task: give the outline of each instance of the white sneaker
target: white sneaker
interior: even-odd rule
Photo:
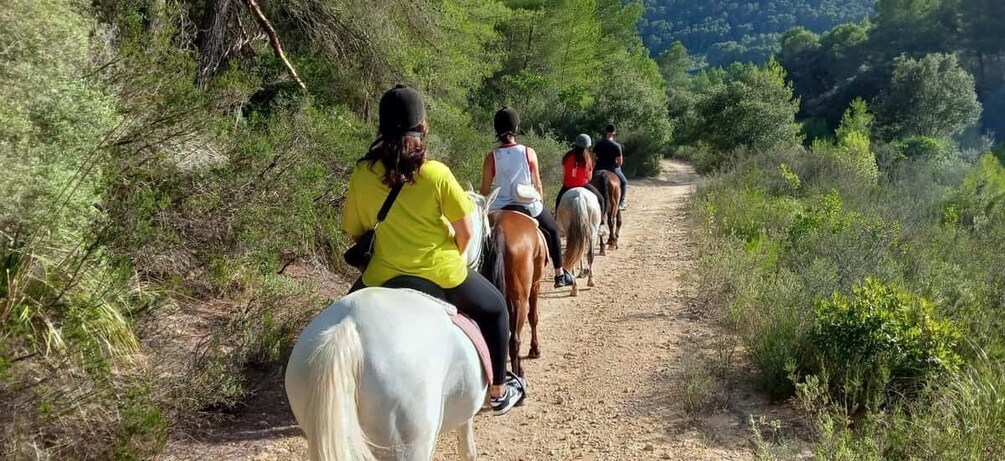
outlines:
[[[526,396],[526,383],[524,379],[510,373],[508,373],[509,377],[505,384],[505,394],[497,398],[494,397],[490,399],[490,404],[494,415],[499,416],[505,414],[522,401]]]

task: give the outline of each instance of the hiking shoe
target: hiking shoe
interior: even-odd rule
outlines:
[[[519,388],[522,394],[526,397],[528,388],[528,386],[525,378],[515,375],[512,371],[507,371],[507,378],[505,382],[508,385],[512,385]]]
[[[619,210],[625,210],[627,209],[627,205],[624,203],[620,203],[618,207]]]
[[[496,398],[494,397],[490,399],[490,404],[494,415],[501,416],[509,411],[526,397],[526,382],[521,378],[508,373],[510,375],[505,384],[506,391],[503,396]]]
[[[563,270],[562,275],[555,276],[554,288],[560,288],[568,286],[575,284],[575,279],[572,274],[567,271]]]

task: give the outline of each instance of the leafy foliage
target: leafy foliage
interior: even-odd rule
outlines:
[[[851,297],[835,293],[831,299],[820,301],[815,307],[817,326],[811,335],[811,340],[820,355],[820,361],[836,392],[849,407],[874,409],[891,400],[915,395],[936,375],[954,370],[960,360],[954,350],[960,335],[951,323],[934,319],[934,309],[929,301],[911,295],[898,287],[885,285],[874,279],[868,277],[863,285],[852,288]]]
[[[310,280],[327,280],[346,271],[338,256],[346,246],[339,219],[348,173],[373,139],[378,95],[396,82],[410,83],[425,95],[431,132],[425,139],[430,156],[448,163],[462,182],[478,182],[485,153],[493,146],[490,117],[500,104],[515,104],[525,120],[520,139],[538,150],[547,191],[561,179],[559,160],[572,136],[618,122],[626,147],[626,171],[641,175],[655,172],[673,136],[663,79],[634,29],[643,11],[641,4],[611,0],[515,1],[443,0],[410,1],[300,0],[261,3],[289,59],[308,86],[304,93],[293,83],[244,3],[228,0],[14,1],[0,10],[0,95],[6,100],[0,111],[0,184],[7,203],[0,216],[0,458],[146,459],[157,453],[170,435],[207,410],[236,408],[253,390],[248,370],[281,362],[297,333],[327,301]]]
[[[721,79],[713,76],[712,82],[699,96],[694,108],[693,120],[689,122],[687,139],[703,143],[715,152],[726,153],[738,148],[745,147],[755,151],[765,151],[799,145],[799,126],[793,121],[799,105],[792,97],[792,88],[786,83],[784,70],[772,60],[763,67],[735,64],[728,69]],[[701,169],[714,169],[726,160],[726,156],[715,156],[702,162]]]
[[[841,118],[840,110],[857,97],[867,100],[876,108],[882,125],[890,124],[879,131],[888,138],[916,134],[932,136],[957,135],[975,122],[980,110],[972,99],[971,93],[976,92],[977,100],[987,106],[980,127],[986,130],[995,130],[1001,117],[998,95],[1004,85],[1001,38],[1003,5],[983,0],[877,0],[874,13],[868,22],[841,24],[819,35],[804,29],[790,30],[782,39],[780,59],[792,78],[796,92],[802,99],[801,117],[811,119],[825,119],[833,129]]]
[[[753,364],[758,384],[770,395],[781,398],[797,393],[813,418],[819,443],[815,451],[826,459],[910,458],[941,453],[974,453],[997,444],[998,405],[982,400],[1001,393],[994,387],[999,378],[987,365],[1003,358],[1005,325],[996,314],[1001,304],[1000,249],[1005,249],[1005,233],[1000,232],[1003,206],[1000,187],[1003,166],[988,153],[975,165],[967,164],[957,146],[930,138],[910,138],[893,147],[874,143],[875,151],[894,149],[905,153],[899,161],[882,164],[878,177],[865,177],[838,158],[839,146],[818,140],[812,155],[802,151],[761,153],[741,160],[721,172],[700,189],[692,207],[701,260],[697,292],[723,319],[725,325],[737,334]],[[869,119],[863,107],[851,108],[840,131],[844,137],[864,129]],[[955,430],[971,424],[982,429],[968,433]],[[942,427],[954,428],[943,436]]]
[[[875,183],[878,179],[879,173],[875,155],[872,151],[870,138],[873,121],[873,116],[869,113],[867,104],[862,99],[856,99],[845,113],[841,123],[836,132],[837,139],[834,145],[819,139],[813,143],[813,152],[831,158],[835,164],[852,172],[868,182]]]
[[[881,100],[879,112],[890,137],[920,136],[944,137],[958,134],[979,119],[981,110],[974,88],[973,77],[958,65],[956,58],[950,55],[929,55],[919,60],[900,58],[895,62],[890,87],[887,94]]]

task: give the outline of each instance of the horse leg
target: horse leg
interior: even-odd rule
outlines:
[[[473,419],[470,419],[455,431],[458,438],[459,457],[463,461],[475,461],[477,456],[473,425]]]
[[[618,225],[617,230],[614,234],[614,250],[618,249],[618,241],[621,237],[621,210],[618,210]]]
[[[599,244],[599,256],[606,256],[606,247],[604,243],[603,236],[599,231],[598,236],[596,242],[591,242],[591,249],[594,244]]]
[[[403,451],[398,459],[405,461],[427,461],[432,459],[436,443],[436,434],[425,436],[410,443],[407,448]]]
[[[528,318],[531,329],[531,343],[530,347],[529,358],[536,359],[540,357],[540,353],[537,327],[539,318],[538,315],[538,299],[539,283],[535,283],[530,292]],[[574,294],[577,286],[573,285]]]
[[[516,326],[522,324],[511,317],[511,324],[512,326],[510,334],[509,349],[512,372],[520,377],[524,376],[520,359],[519,354],[521,344],[520,341],[520,331]],[[516,314],[511,310],[511,316]]]
[[[587,265],[588,279],[587,286],[591,287],[595,286],[593,278],[592,263],[593,265],[594,259],[593,239],[591,235],[590,244],[586,256],[587,261]]]
[[[611,212],[609,216],[608,222],[609,234],[607,244],[608,249],[616,249],[615,236],[616,217],[618,212],[615,207]],[[614,206],[617,207],[616,203]]]

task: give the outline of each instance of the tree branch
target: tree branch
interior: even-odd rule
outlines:
[[[281,62],[290,74],[301,90],[306,91],[306,86],[297,73],[295,69],[286,57],[282,49],[281,43],[275,30],[266,16],[265,16],[256,0],[244,0],[245,4],[253,14],[262,29],[266,34],[276,56]]]

